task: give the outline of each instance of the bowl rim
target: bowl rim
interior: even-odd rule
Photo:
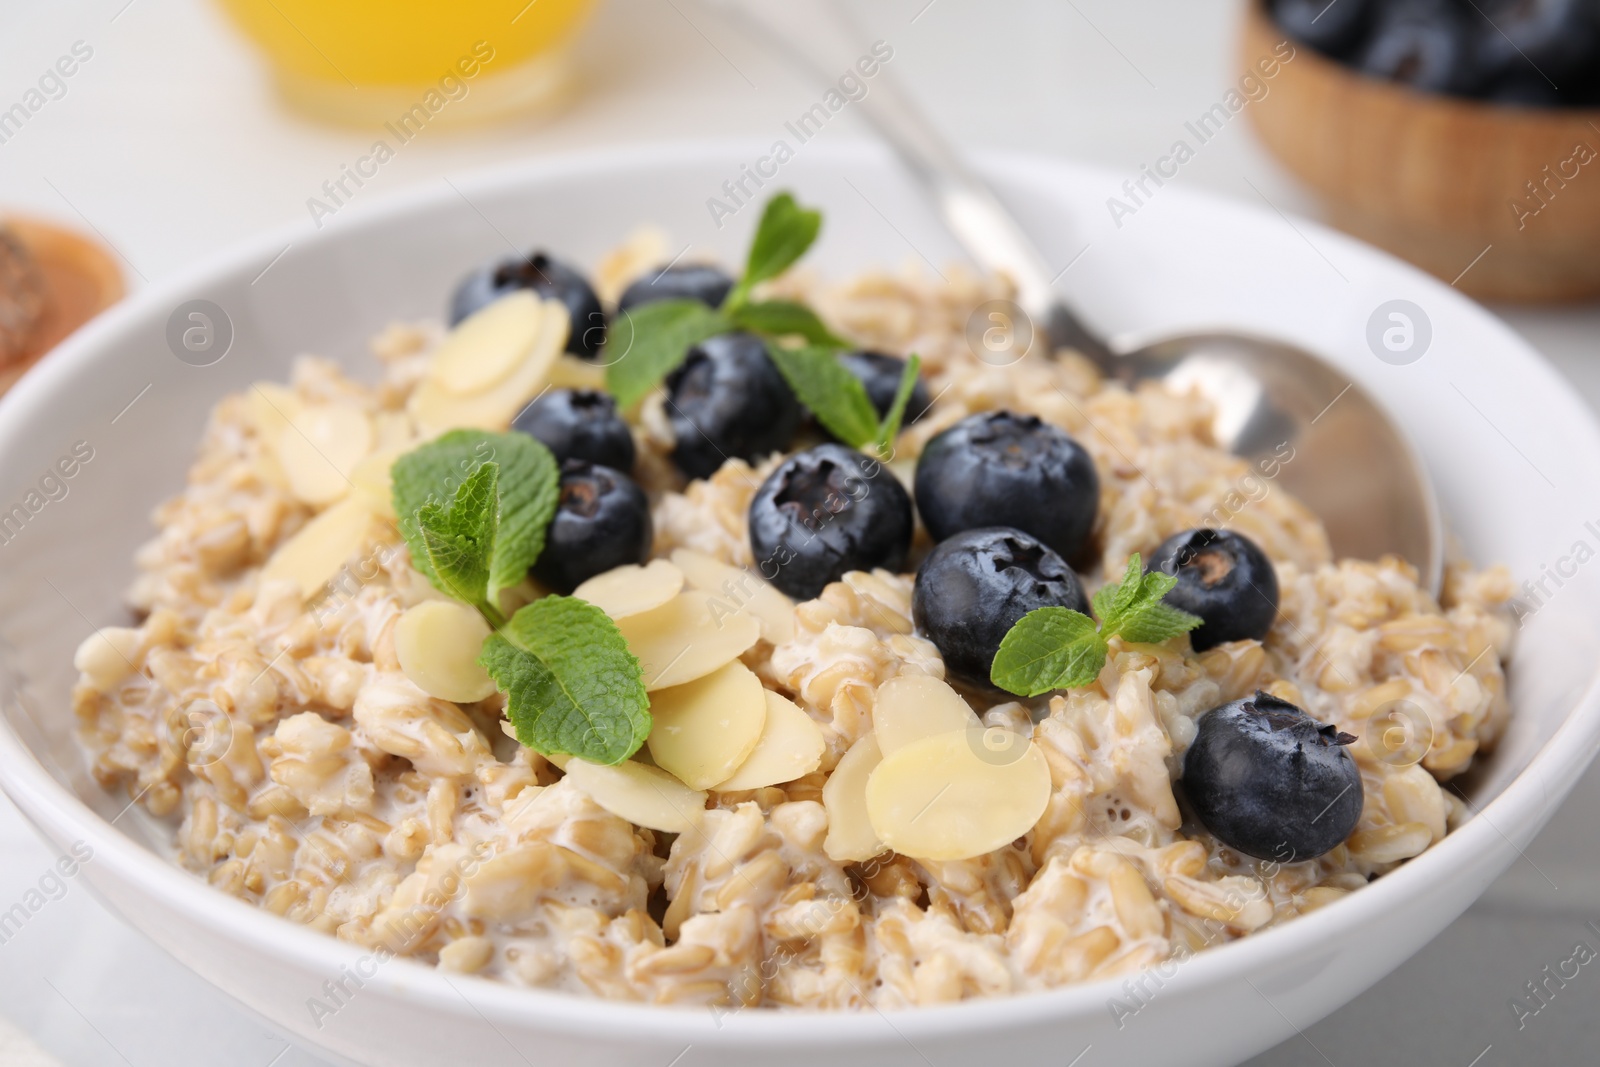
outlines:
[[[668,1040],[725,1048],[848,1043],[869,1047],[1093,1016],[1124,992],[1121,977],[928,1007],[898,1009],[745,1011],[662,1007],[510,985],[475,976],[453,975],[404,957],[393,957],[362,985],[372,996],[467,1019],[521,1025],[576,1038],[602,1036],[634,1042]],[[1257,934],[1210,947],[1187,958],[1163,987],[1173,999],[1242,976],[1283,971],[1287,965],[1322,959],[1352,923],[1374,923],[1400,901],[1429,893],[1452,874],[1490,863],[1502,871],[1554,810],[1600,747],[1600,666],[1599,662],[1558,727],[1501,792],[1425,853],[1334,904]],[[337,242],[475,193],[488,194],[565,177],[598,173],[649,173],[651,168],[740,159],[766,147],[751,138],[665,140],[508,163],[374,198],[319,231],[311,222],[294,222],[232,245],[169,277],[139,290],[79,330],[0,399],[0,451],[15,413],[114,355],[120,337],[151,311],[205,290],[216,278],[252,272],[279,254],[285,244]],[[94,850],[92,865],[189,915],[195,936],[229,940],[303,971],[334,977],[375,951],[305,928],[216,890],[120,831],[49,773],[6,719],[0,715],[0,785],[34,824],[59,839],[86,841]],[[1037,181],[1068,174],[1114,174],[1111,170],[1028,152],[978,153],[979,169]],[[1307,218],[1296,219],[1321,242],[1388,260],[1422,288],[1468,305],[1497,326],[1493,313],[1404,262]],[[863,140],[811,147],[824,166],[846,163],[881,165],[887,152]],[[1268,216],[1264,208],[1185,187],[1170,194],[1213,212]],[[1530,345],[1507,331],[1534,367],[1559,383],[1566,380]],[[1600,443],[1600,422],[1575,400],[1569,405],[1590,437]]]

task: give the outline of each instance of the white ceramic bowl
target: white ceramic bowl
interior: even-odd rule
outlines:
[[[1492,315],[1418,271],[1314,224],[1168,187],[1116,227],[1103,206],[1121,177],[1032,158],[990,159],[989,170],[1061,264],[1091,245],[1065,281],[1094,322],[1126,335],[1223,325],[1286,338],[1327,355],[1385,402],[1408,427],[1437,480],[1448,522],[1471,559],[1509,562],[1520,580],[1558,572],[1524,629],[1511,671],[1515,724],[1467,789],[1479,814],[1434,849],[1342,902],[1274,930],[1205,952],[1146,985],[1148,1004],[1119,1027],[1107,1005],[1123,982],[899,1013],[815,1014],[659,1009],[511,988],[395,960],[376,969],[333,1016],[316,1021],[306,1002],[352,971],[372,972],[363,951],[248,907],[164,862],[126,801],[96,788],[73,741],[68,696],[73,648],[92,626],[115,622],[151,507],[178,487],[209,408],[218,397],[259,378],[283,378],[294,355],[307,350],[365,364],[365,338],[393,319],[437,315],[458,275],[484,258],[537,244],[590,264],[634,225],[649,221],[735,262],[758,209],[746,206],[719,231],[706,205],[765,145],[669,146],[540,163],[343,210],[319,232],[305,225],[229,254],[177,281],[144,290],[73,338],[0,403],[0,510],[38,508],[0,550],[0,633],[16,688],[4,703],[0,764],[5,790],[58,848],[82,841],[94,851],[81,876],[128,922],[285,1033],[344,1061],[396,1066],[452,1063],[717,1064],[1109,1064],[1224,1064],[1251,1055],[1327,1014],[1383,976],[1457,916],[1512,861],[1569,790],[1600,739],[1600,585],[1594,565],[1570,565],[1575,542],[1600,546],[1600,527],[1586,525],[1600,496],[1600,433],[1570,387]],[[812,145],[784,167],[780,182],[827,209],[824,235],[810,262],[833,274],[907,260],[946,264],[956,253],[906,179],[877,151]],[[236,333],[226,358],[202,368],[175,359],[165,337],[174,308],[199,297],[223,307]],[[1400,367],[1376,359],[1365,338],[1371,313],[1393,298],[1414,301],[1431,321],[1432,345],[1419,361]],[[28,492],[80,440],[94,450],[58,500]]]

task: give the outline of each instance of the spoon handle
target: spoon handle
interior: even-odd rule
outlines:
[[[951,233],[981,267],[1009,276],[1017,286],[1018,305],[1034,325],[1046,332],[1053,346],[1073,347],[1107,370],[1116,357],[1052,292],[1052,275],[1043,255],[987,184],[910,98],[895,75],[884,67],[874,75],[868,92],[851,103],[901,159],[928,194]],[[848,69],[861,49],[862,35],[833,0],[704,0],[707,6],[719,11],[825,82],[833,82],[839,71]]]

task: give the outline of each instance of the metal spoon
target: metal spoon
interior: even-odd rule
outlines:
[[[1442,578],[1443,536],[1435,490],[1418,454],[1385,411],[1362,388],[1322,358],[1287,343],[1232,332],[1180,335],[1120,353],[1099,337],[1053,291],[1045,258],[989,186],[915,106],[887,67],[878,68],[865,95],[852,101],[851,109],[869,121],[922,184],[954,236],[979,265],[1013,279],[1027,334],[1043,331],[1049,348],[1071,347],[1093,361],[1106,376],[1129,384],[1159,379],[1178,391],[1196,390],[1213,403],[1213,436],[1220,446],[1253,464],[1268,464],[1278,472],[1274,481],[1302,501],[1323,521],[1336,556],[1371,560],[1394,553],[1416,566],[1424,587],[1437,593]],[[863,52],[860,35],[831,0],[704,0],[714,8],[830,84]]]

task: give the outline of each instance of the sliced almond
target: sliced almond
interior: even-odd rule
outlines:
[[[277,435],[299,414],[303,402],[294,391],[280,383],[265,381],[252,384],[247,393],[248,413],[255,432],[263,439],[275,445]]]
[[[301,501],[316,506],[326,505],[347,495],[352,485],[350,475],[357,464],[371,452],[374,438],[372,422],[364,412],[350,404],[306,404],[277,437],[277,453],[292,491]]]
[[[561,388],[602,390],[606,388],[605,370],[603,365],[583,360],[573,356],[564,354],[557,359],[551,369],[549,377],[549,385],[553,388]]]
[[[375,450],[402,453],[415,447],[419,441],[415,425],[409,415],[402,411],[383,411],[373,417]]]
[[[429,365],[429,378],[449,392],[463,396],[472,396],[485,391],[506,378],[523,363],[539,336],[544,302],[531,290],[521,289],[497,299],[470,315],[447,334],[432,354]]]
[[[432,437],[454,428],[473,428],[504,431],[519,411],[541,391],[567,340],[569,317],[565,307],[557,301],[546,301],[537,337],[522,361],[503,379],[485,391],[470,395],[455,394],[430,377],[421,382],[408,401],[408,411],[416,421],[424,436]]]
[[[647,690],[661,689],[682,684],[707,675],[736,659],[760,639],[760,625],[754,616],[742,611],[725,612],[704,593],[684,592],[652,610],[617,620],[631,652],[641,661]]]
[[[391,472],[394,462],[409,449],[404,450],[375,452],[358,462],[348,474],[355,494],[361,498],[374,513],[393,521],[396,517],[393,507]]]
[[[727,606],[748,611],[760,621],[762,637],[770,643],[777,644],[793,639],[795,603],[751,569],[733,566],[706,554],[681,548],[671,554],[672,561],[683,573],[689,586],[716,596]]]
[[[411,607],[400,616],[394,632],[395,652],[402,671],[410,681],[432,697],[459,703],[472,703],[485,699],[495,691],[495,683],[477,660],[490,628],[476,609],[456,601],[432,600]]]
[[[869,733],[855,742],[839,761],[823,787],[823,802],[828,818],[828,832],[823,844],[824,854],[837,862],[862,862],[880,854],[887,849],[873,828],[867,809],[866,786],[869,777],[882,761],[882,755],[875,737]]]
[[[961,860],[987,854],[1026,834],[1043,814],[1052,789],[1046,758],[1031,741],[999,727],[973,728],[920,738],[891,753],[869,774],[865,794],[871,826],[885,845],[904,855],[925,860]]]
[[[888,756],[911,743],[927,737],[980,726],[979,719],[968,703],[949,685],[943,681],[926,675],[901,675],[887,680],[877,688],[872,715],[875,735],[881,752]]]
[[[621,244],[599,261],[594,272],[594,285],[597,294],[606,305],[615,305],[629,284],[669,260],[668,237],[665,231],[655,226],[642,226],[629,233]]]
[[[566,778],[608,812],[636,825],[663,832],[682,833],[693,829],[699,822],[705,810],[706,794],[690,788],[666,771],[630,760],[611,766],[597,764],[572,756],[565,766]]]
[[[304,598],[309,599],[338,574],[339,570],[361,549],[371,531],[373,516],[363,500],[353,496],[334,505],[315,517],[287,541],[280,545],[263,567],[261,581],[285,580],[297,583]]]
[[[623,565],[585,581],[574,590],[573,595],[599,607],[613,619],[621,619],[661,607],[680,593],[684,583],[684,576],[678,568],[664,560],[656,559],[643,566]]]
[[[647,743],[654,763],[693,789],[706,789],[728,779],[753,752],[762,734],[767,716],[766,693],[756,675],[737,660],[700,679],[651,694],[652,727]]]
[[[766,720],[756,746],[734,774],[714,788],[721,792],[755,789],[794,781],[819,767],[826,744],[821,730],[816,722],[794,703],[777,693],[766,689]]]

